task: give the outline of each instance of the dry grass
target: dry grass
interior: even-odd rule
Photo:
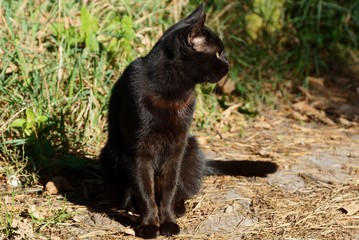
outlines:
[[[358,127],[345,128],[321,125],[313,123],[299,124],[294,120],[286,118],[286,112],[264,111],[261,117],[252,122],[246,122],[235,113],[230,114],[227,121],[237,126],[238,130],[246,126],[241,135],[218,129],[218,134],[214,131],[202,132],[200,139],[207,155],[212,159],[233,160],[270,161],[279,165],[279,170],[266,178],[233,176],[205,176],[203,190],[194,198],[187,202],[188,210],[186,215],[178,220],[183,229],[181,235],[170,238],[161,237],[160,239],[335,239],[357,239],[359,232],[359,201],[358,192],[359,188],[358,139]],[[11,211],[18,224],[14,230],[31,232],[36,236],[46,236],[55,239],[104,239],[135,239],[132,227],[124,225],[123,219],[118,221],[120,213],[110,211],[96,186],[99,181],[86,179],[78,184],[75,179],[71,183],[78,193],[87,196],[83,202],[68,195],[67,201],[60,196],[50,196],[36,188],[37,193],[32,193],[30,188],[25,192],[2,197],[2,210]],[[328,155],[328,160],[336,163],[328,166],[319,162],[313,162],[311,156],[318,158]],[[50,221],[40,220],[44,215],[48,219],[64,219],[54,224]],[[38,218],[29,217],[32,210]]]

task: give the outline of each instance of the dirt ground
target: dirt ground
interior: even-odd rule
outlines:
[[[357,79],[343,78],[309,78],[310,90],[301,89],[301,94],[294,98],[290,104],[282,105],[276,110],[263,108],[254,120],[246,120],[233,108],[214,130],[204,132],[195,130],[207,158],[212,162],[226,167],[231,175],[221,176],[205,176],[203,190],[187,203],[187,214],[178,220],[182,230],[180,235],[170,238],[160,237],[159,239],[353,239],[359,239],[359,85]],[[14,239],[136,239],[133,229],[134,225],[131,221],[135,216],[109,209],[106,200],[102,199],[102,191],[96,170],[92,175],[83,180],[70,178],[76,173],[68,172],[65,176],[69,181],[69,192],[65,195],[50,195],[40,186],[31,188],[12,196],[3,191],[1,198],[8,211],[21,211],[20,218],[13,218]],[[46,224],[34,223],[34,219],[48,219],[65,215],[63,220],[46,221]],[[221,127],[230,125],[230,130]],[[5,184],[4,177],[0,180]],[[241,176],[235,176],[239,172]]]

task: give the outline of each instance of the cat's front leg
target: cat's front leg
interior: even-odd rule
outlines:
[[[135,193],[136,199],[138,203],[138,207],[141,221],[137,229],[137,235],[143,238],[156,238],[159,234],[159,225],[158,208],[156,204],[155,198],[154,183],[154,172],[152,164],[152,159],[147,154],[141,155],[141,153],[137,160],[136,179],[136,189]]]
[[[156,182],[160,195],[159,211],[160,223],[160,234],[166,236],[174,235],[179,234],[180,228],[176,221],[177,216],[174,208],[175,204],[175,195],[177,191],[177,187],[180,173],[181,164],[183,157],[185,143],[179,143],[176,148],[171,155],[167,157],[162,167],[159,175]]]

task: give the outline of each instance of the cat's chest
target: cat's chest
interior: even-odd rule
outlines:
[[[177,101],[173,101],[158,97],[158,96],[148,94],[142,101],[143,106],[141,115],[142,119],[141,121],[142,137],[149,138],[153,141],[168,141],[172,142],[176,139],[186,135],[190,127],[192,121],[195,104],[195,96],[193,93],[187,97]]]
[[[153,94],[148,94],[143,100],[143,104],[146,110],[154,119],[158,119],[169,120],[174,123],[178,122],[178,124],[184,121],[188,121],[188,118],[192,118],[194,110],[195,104],[195,94],[191,93],[190,95],[180,99],[176,100],[172,100],[163,98]]]

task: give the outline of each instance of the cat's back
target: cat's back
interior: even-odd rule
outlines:
[[[134,137],[133,135],[139,125],[140,118],[138,114],[140,111],[139,100],[143,91],[139,83],[142,81],[145,76],[144,66],[142,58],[138,58],[132,62],[124,71],[113,87],[109,105],[108,117],[109,129],[109,141],[117,141],[121,139],[129,143],[134,141]]]
[[[144,77],[145,73],[145,68],[144,63],[142,58],[137,58],[132,62],[128,65],[122,74],[116,82],[113,88],[112,92],[112,96],[120,94],[119,93],[119,91],[124,90],[128,93],[129,90],[133,90],[134,85],[137,85],[136,82],[140,82]]]

